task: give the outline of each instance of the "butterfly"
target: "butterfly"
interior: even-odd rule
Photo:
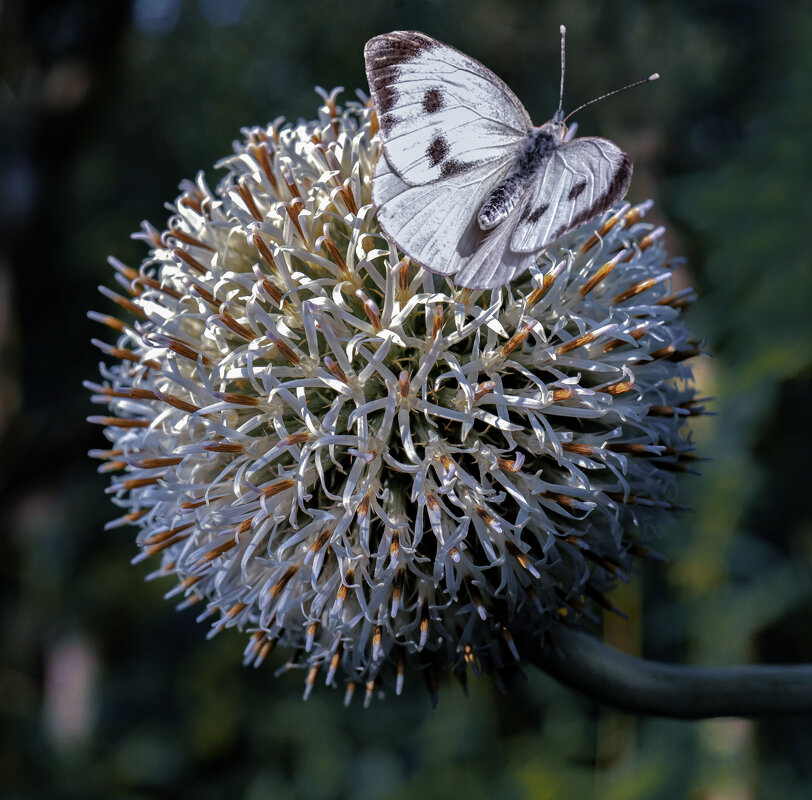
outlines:
[[[384,149],[373,174],[372,196],[382,230],[406,255],[435,274],[453,275],[456,284],[476,290],[503,286],[534,263],[545,249],[569,232],[605,212],[624,197],[632,180],[632,159],[611,141],[598,137],[568,138],[561,104],[553,119],[535,128],[525,108],[507,85],[481,63],[451,46],[417,31],[398,31],[370,38],[365,47],[366,70]],[[564,29],[562,25],[561,87],[563,92]]]

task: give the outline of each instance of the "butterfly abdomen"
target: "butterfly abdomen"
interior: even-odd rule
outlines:
[[[509,215],[523,194],[527,181],[518,173],[513,173],[497,184],[491,192],[479,211],[477,218],[480,229],[489,230],[493,228]]]
[[[515,162],[508,176],[498,183],[490,193],[483,204],[477,216],[479,227],[483,230],[489,230],[495,227],[510,214],[524,194],[526,188],[532,178],[548,159],[558,145],[557,138],[545,125],[533,130],[528,136],[524,147]]]

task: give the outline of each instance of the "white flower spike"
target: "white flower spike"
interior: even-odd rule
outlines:
[[[90,314],[119,334],[115,346],[96,342],[112,365],[101,364],[101,382],[87,384],[107,415],[89,418],[103,426],[111,448],[92,452],[115,477],[109,491],[122,513],[110,526],[135,525],[140,559],[160,558],[155,576],[173,577],[184,607],[199,602],[214,634],[230,626],[251,632],[244,661],[258,666],[277,645],[293,652],[286,666],[306,669],[306,697],[318,680],[345,684],[346,699],[362,684],[367,703],[385,684],[399,692],[410,671],[421,670],[434,696],[438,668],[495,674],[520,657],[510,630],[543,632],[555,616],[578,619],[596,605],[613,608],[604,593],[618,577],[627,578],[633,557],[651,555],[643,542],[671,512],[675,472],[685,471],[691,447],[681,430],[687,417],[699,413],[685,360],[696,354],[680,316],[692,293],[673,290],[660,229],[642,221],[651,204],[618,207],[575,232],[509,287],[474,293],[412,265],[382,233],[371,200],[372,175],[381,152],[375,113],[367,103],[336,104],[336,91],[324,94],[317,122],[244,130],[216,191],[201,176],[185,185],[164,233],[146,224],[141,234],[151,251],[138,271],[111,260],[123,292],[102,291],[122,308],[122,318]]]

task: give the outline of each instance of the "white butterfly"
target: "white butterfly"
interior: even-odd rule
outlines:
[[[406,255],[436,274],[453,275],[457,284],[476,290],[504,285],[535,262],[543,250],[568,232],[605,212],[625,196],[632,178],[632,160],[608,139],[593,137],[565,140],[567,130],[560,107],[553,119],[535,128],[525,108],[504,82],[482,64],[454,48],[417,31],[397,31],[372,38],[365,46],[366,69],[383,141],[383,152],[373,176],[373,199],[382,229]],[[561,82],[563,90],[563,25]]]

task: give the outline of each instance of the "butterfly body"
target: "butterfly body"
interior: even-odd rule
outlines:
[[[489,230],[493,228],[508,216],[524,196],[525,191],[536,173],[550,157],[555,149],[562,143],[567,128],[561,123],[551,121],[534,129],[527,137],[523,148],[508,176],[501,181],[491,192],[477,215],[478,224],[482,230]]]
[[[372,195],[382,229],[407,256],[436,274],[453,275],[457,284],[474,289],[502,286],[528,268],[556,240],[615,205],[627,192],[632,172],[631,159],[612,142],[594,136],[565,140],[566,127],[560,114],[535,128],[525,108],[503,81],[476,60],[446,44],[416,31],[397,31],[370,39],[365,48],[366,68],[384,147],[373,177]]]

